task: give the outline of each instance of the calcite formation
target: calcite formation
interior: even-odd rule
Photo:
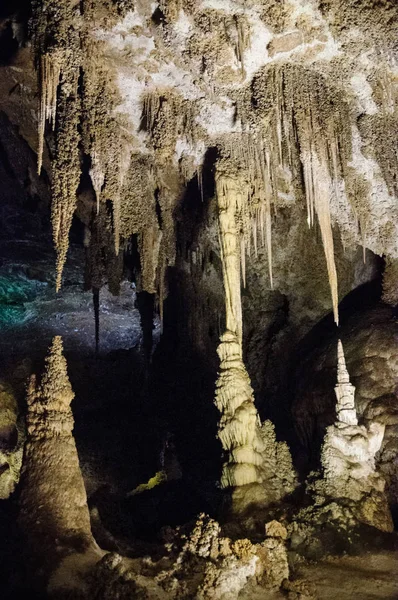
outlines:
[[[330,311],[339,325],[339,301],[351,290],[383,271],[383,301],[396,308],[398,300],[397,66],[398,4],[390,0],[160,0],[153,2],[126,0],[33,0],[27,47],[18,49],[20,35],[12,18],[8,24],[16,55],[5,68],[7,85],[0,82],[0,105],[19,126],[18,114],[27,115],[37,130],[37,141],[26,133],[26,117],[21,118],[21,130],[37,152],[37,176],[17,175],[25,187],[52,186],[51,221],[56,258],[55,290],[60,291],[74,217],[83,223],[87,285],[93,292],[98,351],[100,290],[105,284],[116,295],[124,274],[150,296],[146,331],[151,330],[154,306],[163,320],[163,307],[170,285],[177,291],[165,314],[179,313],[179,283],[189,281],[192,302],[181,303],[192,328],[192,339],[174,334],[180,349],[190,345],[212,363],[217,341],[220,363],[214,402],[219,412],[218,435],[224,453],[220,485],[239,524],[268,519],[266,510],[288,510],[285,502],[297,484],[288,445],[277,441],[273,422],[260,420],[249,374],[264,382],[264,410],[279,412],[278,398],[290,396],[290,381],[273,394],[274,370],[281,380],[291,364],[283,352]],[[268,522],[262,545],[222,537],[220,524],[202,514],[179,554],[163,560],[170,567],[148,581],[132,560],[100,550],[92,534],[86,495],[73,436],[72,394],[60,337],[53,341],[42,380],[31,378],[27,398],[27,439],[21,483],[20,522],[33,575],[52,596],[177,598],[189,594],[203,600],[234,598],[255,581],[278,586],[288,577],[283,525]],[[367,525],[388,533],[392,528],[386,493],[397,499],[396,339],[387,347],[365,328],[375,339],[359,361],[350,349],[357,389],[351,384],[341,340],[338,344],[336,403],[333,425],[326,417],[327,396],[310,392],[309,407],[295,413],[299,436],[308,444],[328,425],[320,456],[321,468],[307,481],[307,508],[301,509],[289,531],[315,537],[324,526],[338,530]],[[0,498],[11,495],[19,476],[22,438],[11,394],[0,389]],[[134,492],[152,487],[166,476],[161,472]],[[25,74],[35,66],[37,73],[37,91]],[[199,564],[200,582],[190,579],[189,568]],[[388,364],[388,387],[376,371]],[[150,332],[146,360],[148,371],[152,348]],[[12,159],[5,167],[13,180]],[[288,429],[281,409],[278,419]],[[397,324],[390,312],[390,330]]]
[[[177,599],[182,594],[191,594],[198,600],[216,600],[220,598],[227,600],[233,600],[248,586],[255,586],[259,584],[266,589],[279,589],[284,581],[289,579],[289,571],[286,548],[283,538],[278,534],[269,534],[261,544],[253,544],[247,539],[238,539],[234,541],[222,535],[220,524],[204,514],[200,514],[194,527],[185,542],[171,569],[163,571],[156,578],[159,583]]]
[[[313,525],[320,525],[328,514],[329,524],[338,527],[353,527],[359,524],[366,524],[386,532],[394,530],[385,490],[385,479],[375,468],[375,456],[382,444],[384,432],[384,425],[376,420],[367,427],[358,424],[354,397],[355,389],[350,382],[344,356],[342,344],[338,341],[338,358],[337,383],[335,390],[337,401],[335,423],[327,428],[321,455],[321,478],[314,477],[308,488],[313,497],[314,506],[299,512],[299,519],[308,520]]]
[[[30,576],[36,586],[53,598],[61,599],[74,598],[81,600],[96,597],[110,600],[115,597],[126,598],[138,593],[144,598],[164,598],[163,591],[153,583],[140,576],[132,563],[117,554],[109,554],[98,547],[91,531],[90,516],[75,443],[72,433],[74,422],[70,404],[74,396],[67,373],[66,361],[63,355],[62,339],[58,336],[54,338],[46,362],[44,374],[39,382],[34,375],[30,380],[27,396],[28,411],[27,418],[27,438],[21,479],[19,524],[26,539],[25,551],[30,569]]]
[[[5,381],[0,381],[0,500],[8,499],[14,491],[19,481],[23,455],[23,448],[25,437],[25,433],[15,394],[10,386]]]
[[[81,475],[76,447],[72,434],[74,422],[70,404],[74,396],[66,370],[66,362],[62,352],[62,342],[60,337],[55,337],[46,360],[45,373],[39,382],[34,375],[30,380],[27,396],[27,437],[21,481],[19,522],[22,530],[27,537],[27,555],[33,566],[33,573],[41,575],[47,583],[65,559],[75,554],[85,555],[91,553],[99,559],[102,555],[91,534],[90,519],[83,479]],[[58,540],[55,548],[53,540]]]
[[[226,332],[221,336],[218,351],[220,362],[220,370],[216,385],[216,396],[215,403],[221,414],[218,437],[226,454],[220,486],[233,489],[233,511],[242,512],[251,504],[266,504],[281,498],[294,490],[295,478],[289,451],[286,444],[276,442],[272,424],[268,422],[261,424],[254,402],[253,390],[242,358],[242,321],[239,243],[241,235],[237,225],[237,218],[243,212],[243,197],[239,187],[239,183],[220,174],[217,178],[217,195],[219,211],[219,227],[226,310]]]
[[[249,183],[246,190],[253,240],[246,231],[242,244],[242,257],[255,249],[259,222],[266,238],[270,288],[274,287],[271,233],[278,209],[306,205],[309,226],[318,218],[336,322],[339,295],[334,251],[333,226],[338,223],[343,246],[353,248],[360,244],[395,261],[398,255],[396,221],[394,170],[397,164],[393,132],[396,128],[396,67],[391,51],[396,34],[397,7],[363,0],[363,11],[354,4],[289,0],[280,5],[276,2],[162,2],[156,4],[124,2],[75,2],[44,0],[33,3],[32,28],[40,91],[38,156],[40,166],[47,120],[55,128],[56,148],[53,173],[53,236],[58,253],[57,284],[59,288],[80,174],[78,147],[82,141],[97,202],[112,202],[112,227],[116,254],[129,238],[157,225],[163,233],[159,251],[147,257],[159,267],[154,278],[144,279],[159,295],[167,293],[166,268],[174,264],[176,233],[172,217],[186,184],[196,178],[200,184],[208,151],[214,147],[240,159],[240,172]],[[140,177],[129,189],[128,198],[123,190],[129,163],[138,159],[153,162],[152,202],[156,198],[161,218],[151,209],[138,226],[123,228],[123,202],[133,211],[140,200]],[[140,246],[142,265],[147,261],[146,244]],[[82,85],[77,93],[77,72],[82,73]],[[379,36],[385,26],[389,35]]]
[[[358,315],[352,315],[343,326],[340,333],[344,348],[345,358],[352,381],[355,381],[355,396],[356,419],[368,428],[374,423],[384,425],[384,435],[380,449],[375,456],[376,470],[382,474],[386,482],[386,493],[393,511],[398,503],[398,466],[397,461],[398,447],[397,443],[398,421],[396,386],[398,367],[397,345],[398,325],[394,316],[394,309],[384,305],[379,305]],[[335,422],[336,396],[333,390],[335,378],[335,349],[338,342],[335,337],[332,343],[327,342],[314,348],[306,359],[302,361],[298,372],[293,415],[296,429],[302,444],[311,453],[318,454],[324,436],[325,428]],[[348,385],[349,397],[352,397],[353,390]],[[352,421],[355,416],[351,411]]]

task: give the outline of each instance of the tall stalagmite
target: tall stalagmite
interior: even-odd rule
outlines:
[[[337,505],[341,507],[337,513],[339,520],[368,524],[384,531],[392,531],[393,525],[386,495],[384,491],[385,481],[382,475],[376,470],[375,457],[381,446],[383,440],[385,425],[375,420],[367,428],[363,425],[359,425],[355,405],[355,388],[350,382],[341,341],[339,339],[337,351],[337,383],[335,390],[337,401],[335,423],[327,428],[321,455],[322,475],[310,487],[316,494],[315,509],[310,509],[312,520],[319,520],[321,514],[326,513],[331,505]]]
[[[44,374],[39,382],[32,375],[28,390],[27,437],[21,482],[19,525],[25,537],[24,549],[29,563],[29,575],[40,590],[46,592],[46,596],[58,600],[101,598],[103,600],[138,597],[160,600],[167,598],[163,592],[153,581],[142,576],[135,570],[132,562],[115,553],[108,553],[100,549],[92,535],[86,494],[72,431],[74,422],[70,404],[74,396],[68,377],[61,338],[57,336],[53,341],[48,354]]]
[[[27,540],[26,550],[32,565],[32,573],[38,576],[41,585],[46,585],[64,560],[69,556],[76,554],[87,555],[92,554],[98,560],[103,555],[92,537],[86,493],[80,469],[76,447],[72,433],[74,422],[70,404],[74,396],[68,377],[66,361],[63,355],[63,347],[61,338],[57,336],[53,341],[46,359],[45,372],[39,382],[33,375],[29,384],[27,398],[27,436],[21,481],[20,510],[19,522]]]
[[[226,455],[221,480],[222,487],[232,489],[232,511],[241,512],[251,503],[264,505],[282,497],[293,490],[295,481],[289,450],[285,443],[276,443],[273,425],[268,420],[262,425],[254,403],[253,391],[242,357],[242,315],[240,281],[240,234],[237,224],[237,214],[242,210],[243,198],[238,179],[218,172],[216,178],[221,256],[225,294],[226,316],[226,330],[220,339],[220,344],[217,351],[221,361],[219,374],[217,382],[215,403],[221,414],[218,435]]]

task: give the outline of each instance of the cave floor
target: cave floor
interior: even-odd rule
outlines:
[[[316,586],[316,599],[321,600],[335,600],[338,593],[338,600],[398,600],[398,551],[383,551],[368,553],[358,556],[335,557],[315,563],[309,563],[301,566],[296,570],[295,579],[308,581]],[[259,590],[247,596],[242,595],[242,600],[281,600],[287,597],[280,592],[271,595],[263,590]]]

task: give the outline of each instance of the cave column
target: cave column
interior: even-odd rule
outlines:
[[[264,505],[282,497],[292,489],[294,478],[289,451],[286,444],[280,444],[276,442],[273,425],[268,420],[262,425],[255,405],[252,386],[242,358],[242,316],[240,280],[240,232],[238,226],[238,220],[244,205],[242,193],[239,188],[239,179],[220,173],[216,174],[216,183],[220,245],[225,295],[226,317],[226,330],[221,337],[217,352],[220,359],[220,367],[216,385],[215,403],[220,413],[218,433],[225,455],[221,479],[221,487],[230,489],[231,497],[231,511],[237,513],[242,513],[252,503]]]

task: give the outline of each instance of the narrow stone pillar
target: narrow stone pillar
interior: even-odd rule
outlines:
[[[241,243],[238,219],[243,214],[244,200],[243,195],[239,187],[239,180],[219,172],[216,176],[220,244],[226,307],[226,330],[220,339],[220,343],[217,351],[220,358],[220,370],[216,385],[215,403],[221,414],[219,424],[218,433],[225,455],[221,480],[221,487],[230,489],[232,500],[232,512],[241,513],[251,504],[266,505],[279,499],[294,489],[295,477],[287,444],[277,443],[272,423],[267,421],[262,425],[255,405],[251,383],[242,358],[242,324],[240,256]]]
[[[240,242],[236,219],[236,214],[243,203],[242,193],[239,189],[239,182],[230,176],[218,174],[216,178],[216,185],[221,255],[225,296],[226,316],[226,329],[237,337],[240,349],[242,355],[242,324],[240,254]]]

